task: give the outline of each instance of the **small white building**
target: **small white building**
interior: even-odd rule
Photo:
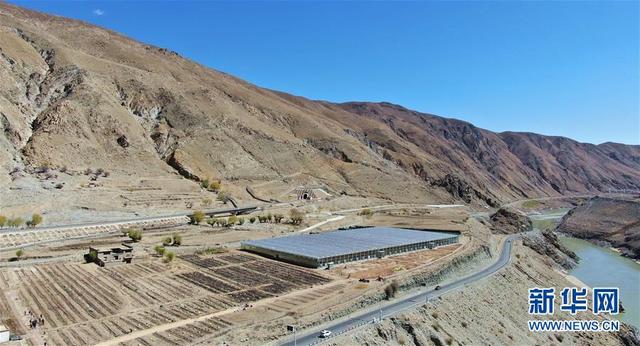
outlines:
[[[2,343],[10,341],[10,332],[8,328],[1,324],[0,325],[0,343]]]

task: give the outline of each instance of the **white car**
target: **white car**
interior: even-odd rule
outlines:
[[[326,338],[329,337],[332,333],[331,331],[327,330],[322,330],[320,334],[321,339],[322,338]]]

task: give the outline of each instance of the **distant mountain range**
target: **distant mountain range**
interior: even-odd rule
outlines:
[[[90,167],[105,167],[118,176],[161,176],[177,172],[192,180],[216,177],[239,187],[304,174],[336,193],[381,197],[399,201],[444,200],[461,200],[469,203],[495,205],[508,199],[630,189],[640,191],[640,146],[607,143],[599,145],[580,143],[567,138],[515,132],[493,133],[463,121],[416,112],[394,104],[357,102],[339,104],[312,100],[262,88],[188,60],[169,50],[140,43],[108,30],[74,20],[52,16],[0,3],[0,120],[3,130],[0,136],[0,186],[11,186],[10,172],[16,167],[64,167],[80,170]]]

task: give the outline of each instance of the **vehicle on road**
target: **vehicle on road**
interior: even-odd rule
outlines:
[[[321,339],[322,338],[326,338],[329,337],[332,333],[331,331],[327,330],[322,330],[320,334]]]

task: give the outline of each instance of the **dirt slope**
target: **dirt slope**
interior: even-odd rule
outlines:
[[[520,197],[615,189],[640,189],[640,147],[615,144],[589,145],[562,138],[513,133],[496,134],[461,121],[414,112],[396,105],[364,103],[331,104],[263,89],[188,60],[171,51],[136,42],[111,31],[73,20],[47,15],[0,3],[0,124],[0,192],[16,201],[51,200],[67,193],[71,201],[87,183],[78,178],[85,169],[107,168],[112,184],[104,188],[100,196],[85,191],[87,205],[121,198],[120,188],[135,179],[168,180],[146,188],[194,194],[195,181],[209,177],[222,178],[227,188],[241,199],[246,198],[244,186],[275,180],[302,173],[314,184],[326,186],[330,192],[377,197],[399,201],[443,201],[462,200],[469,203],[496,205],[499,201]],[[54,170],[49,182],[34,178],[37,166]],[[63,189],[58,179],[64,174],[72,176]]]

